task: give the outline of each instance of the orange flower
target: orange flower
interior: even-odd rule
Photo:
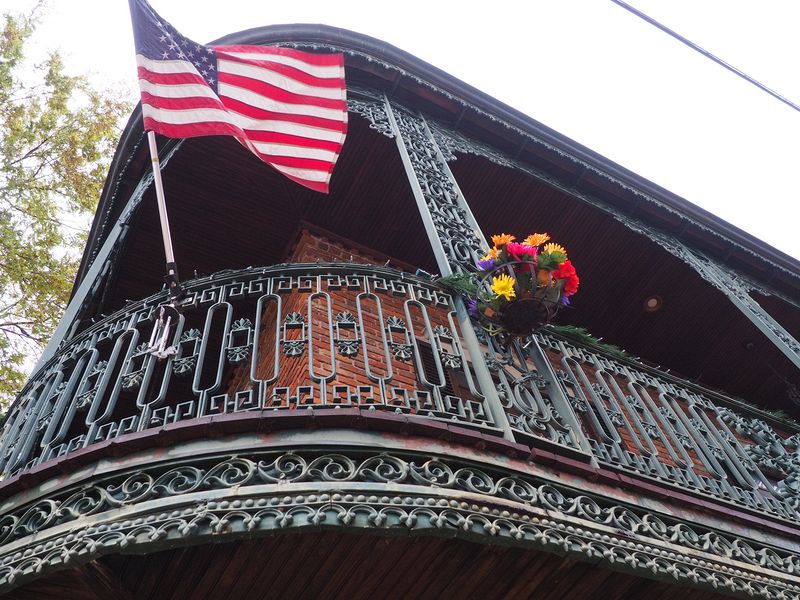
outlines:
[[[495,246],[496,247],[502,246],[508,243],[515,241],[516,237],[510,234],[503,233],[499,235],[493,235],[491,239]]]
[[[539,269],[537,272],[537,283],[538,287],[547,287],[551,284],[550,272],[545,269]]]
[[[497,260],[498,256],[498,249],[495,247],[489,249],[488,254],[483,257],[479,260]]]
[[[537,233],[529,235],[523,242],[523,245],[529,246],[536,247],[546,242],[550,239],[548,233]]]
[[[543,251],[549,254],[556,252],[563,254],[565,261],[567,257],[567,253],[566,249],[562,246],[556,243],[548,243],[543,247]]]

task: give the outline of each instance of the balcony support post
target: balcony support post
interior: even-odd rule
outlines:
[[[390,125],[430,243],[441,275],[445,276],[473,268],[477,259],[488,251],[488,245],[448,166],[424,118],[420,115],[414,115],[393,105],[384,97],[385,111]],[[467,351],[471,359],[480,390],[485,399],[494,423],[503,433],[505,439],[514,440],[510,425],[490,372],[484,359],[484,351],[478,339],[463,301],[460,297],[453,297],[455,312]]]

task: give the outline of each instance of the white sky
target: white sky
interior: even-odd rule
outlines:
[[[202,43],[242,29],[281,23],[321,23],[341,27],[384,40],[444,70],[799,259],[800,237],[797,232],[800,114],[607,0],[443,1],[364,2],[295,0],[285,2],[241,0],[150,0],[156,10],[184,35]],[[632,5],[800,105],[800,34],[800,4],[794,0],[628,0]],[[119,82],[136,99],[135,62],[127,2],[123,0],[53,0],[35,41],[38,50],[59,47],[71,72],[92,72],[104,84]],[[28,10],[33,0],[2,0],[0,10]]]

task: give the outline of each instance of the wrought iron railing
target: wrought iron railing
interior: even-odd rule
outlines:
[[[236,411],[359,406],[442,419],[498,432],[465,358],[448,294],[429,282],[387,268],[337,264],[329,265],[286,265],[217,274],[185,284],[189,296],[169,336],[176,354],[160,360],[148,348],[160,307],[167,297],[162,293],[132,304],[97,323],[65,345],[28,383],[9,413],[0,448],[0,469],[7,475],[107,439],[184,420]]]
[[[558,385],[558,392],[564,395],[580,425],[580,431],[593,456],[602,464],[612,465],[654,480],[676,484],[685,490],[693,490],[795,520],[800,519],[800,438],[796,425],[777,420],[741,402],[645,366],[636,361],[550,335],[538,335],[539,351],[545,356]]]
[[[793,520],[800,520],[800,434],[768,424],[766,417],[726,397],[594,347],[546,332],[508,346],[478,331],[483,345],[471,352],[463,340],[451,297],[434,283],[386,268],[348,264],[305,265],[299,264],[221,273],[186,284],[189,299],[170,333],[169,343],[177,352],[161,360],[148,349],[164,293],[130,304],[72,339],[32,377],[9,412],[0,447],[0,469],[6,477],[99,442],[178,422],[227,413],[358,407],[453,423],[488,434],[578,455],[601,466]],[[472,365],[474,360],[484,360],[492,375],[493,390],[481,390]]]

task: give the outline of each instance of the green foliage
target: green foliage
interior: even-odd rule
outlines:
[[[24,382],[26,368],[50,336],[66,305],[77,265],[79,251],[85,243],[85,230],[98,199],[118,135],[121,118],[130,111],[130,104],[108,91],[94,89],[84,77],[66,74],[60,55],[54,51],[40,64],[30,64],[26,57],[36,25],[39,4],[31,16],[3,14],[0,32],[0,404],[6,404]]]
[[[564,257],[560,262],[562,262],[566,259],[563,254],[559,252],[557,253],[552,253],[540,252],[537,257],[537,267],[541,269],[552,270],[558,268],[559,263],[558,258],[560,257]]]
[[[588,345],[592,345],[605,351],[610,354],[621,357],[629,357],[625,350],[615,345],[602,342],[600,338],[597,338],[589,333],[585,328],[572,325],[549,325],[548,328],[552,331],[566,336]]]
[[[440,278],[436,282],[456,293],[472,298],[476,297],[478,293],[478,285],[477,276],[472,273],[456,273]]]

